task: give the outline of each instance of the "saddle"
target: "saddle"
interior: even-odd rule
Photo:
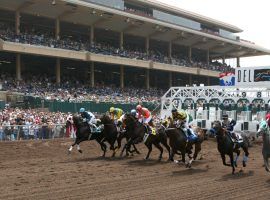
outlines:
[[[240,133],[230,132],[228,132],[228,134],[231,139],[234,143],[238,143],[239,144],[243,143],[243,138]]]

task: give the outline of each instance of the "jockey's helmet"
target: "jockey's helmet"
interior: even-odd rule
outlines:
[[[132,109],[131,111],[131,115],[136,116],[136,112],[137,113],[135,109]]]
[[[177,111],[176,107],[175,109],[174,107],[171,111],[172,113],[176,113]]]
[[[112,113],[116,110],[115,109],[114,107],[111,107],[109,112]]]
[[[182,111],[179,111],[179,117],[182,121],[183,120],[187,118],[187,114],[184,110],[180,110]]]
[[[266,121],[269,121],[270,119],[270,113],[266,114],[266,118],[265,116]]]
[[[85,108],[80,108],[79,112],[81,113],[85,112]]]
[[[136,110],[141,111],[142,110],[142,106],[141,105],[137,105]]]

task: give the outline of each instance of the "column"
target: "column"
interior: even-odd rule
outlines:
[[[225,54],[222,58],[222,63],[225,64],[225,58],[226,60],[225,56]]]
[[[235,58],[237,59],[237,67],[240,67],[240,57]]]
[[[124,48],[124,32],[120,32],[120,42],[119,46],[122,51]]]
[[[124,66],[120,66],[120,87],[123,88],[124,88]]]
[[[16,54],[16,78],[17,80],[21,80],[21,55],[20,54]]]
[[[91,81],[91,87],[94,87],[95,85],[95,68],[94,70],[95,66],[94,68],[94,62],[92,62],[91,65],[90,69],[91,73],[91,79],[90,77]]]
[[[189,85],[192,86],[193,85],[193,81],[191,73],[189,76]]]
[[[94,42],[94,27],[92,24],[90,31],[90,43],[93,44]]]
[[[60,58],[57,58],[56,61],[56,83],[59,84],[60,84],[61,80],[61,69]]]
[[[17,35],[20,34],[20,12],[18,11],[16,11],[15,16],[15,31]]]
[[[148,69],[146,69],[146,89],[149,89],[150,87],[150,70]]]
[[[188,54],[188,58],[190,63],[192,60],[192,47],[189,47]]]
[[[149,47],[150,41],[149,37],[146,38],[145,49],[146,53],[149,54]]]
[[[210,55],[209,48],[206,53],[206,61],[207,65],[209,65]]]
[[[169,87],[172,87],[172,72],[169,72]]]
[[[56,18],[55,25],[55,37],[57,40],[60,39],[60,19],[58,18]]]
[[[168,48],[168,57],[171,58],[172,56],[172,42],[170,40]]]

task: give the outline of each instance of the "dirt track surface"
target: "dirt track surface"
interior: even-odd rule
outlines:
[[[216,143],[214,140],[203,142],[202,159],[193,163],[192,169],[186,169],[184,165],[167,162],[168,154],[164,151],[164,158],[161,162],[157,162],[158,152],[155,148],[150,161],[144,161],[143,158],[146,153],[146,149],[143,144],[138,146],[143,154],[127,158],[110,158],[110,153],[107,154],[107,158],[100,158],[101,151],[98,145],[93,141],[82,143],[81,148],[84,154],[79,154],[75,147],[71,155],[67,155],[67,148],[71,144],[72,140],[57,140],[53,141],[39,141],[5,142],[0,143],[0,199],[36,199],[40,200],[45,199],[242,199],[270,199],[270,174],[267,173],[262,166],[261,145],[258,144],[250,149],[250,157],[247,168],[241,174],[239,166],[235,175],[231,175],[231,168],[223,166],[219,155],[216,148]]]

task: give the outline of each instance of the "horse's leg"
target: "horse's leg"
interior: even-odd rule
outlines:
[[[157,160],[161,161],[163,153],[163,149],[159,143],[160,142],[157,142],[153,143],[155,147],[159,149],[160,151],[159,159]]]
[[[264,162],[265,168],[265,170],[268,172],[270,172],[269,159],[269,154],[268,156],[265,152],[263,155]]]
[[[126,143],[123,148],[120,154],[120,157],[122,157],[124,152],[127,148],[127,143]]]
[[[80,148],[79,142],[77,145],[77,149],[79,153],[82,153],[82,150]]]
[[[117,139],[118,146],[117,146],[119,150],[121,147],[121,142],[124,137],[125,137],[124,133],[121,132],[118,138]]]
[[[167,138],[162,138],[161,143],[164,145],[168,152],[169,156],[168,161],[170,160],[170,150],[171,152],[170,147],[167,142]]]
[[[223,165],[227,166],[231,166],[231,165],[226,163],[226,159],[225,154],[221,154],[221,158],[222,158]]]
[[[73,148],[76,144],[78,145],[81,141],[77,138],[76,138],[74,143],[72,144],[68,150],[68,154],[70,154]]]
[[[176,152],[174,148],[172,148],[172,150],[170,152],[169,160],[172,161],[174,161],[174,157],[175,153]]]
[[[138,154],[140,154],[140,153],[136,147],[135,144],[132,144],[133,147],[135,152]]]
[[[147,157],[146,155],[145,160],[148,160],[151,152],[152,150],[152,143],[146,143],[145,145],[147,146],[148,150]]]
[[[76,144],[76,139],[75,142],[70,146],[68,150],[68,154],[70,154],[73,148]]]
[[[185,158],[186,152],[187,151],[183,150],[181,151],[182,161],[185,165]]]
[[[107,148],[107,146],[104,142],[100,141],[98,141],[99,145],[100,143],[101,149],[103,152],[102,157],[105,157],[106,152]]]
[[[117,151],[117,147],[114,147],[114,143],[112,142],[110,142],[110,150],[114,151],[113,152],[112,156],[110,157],[115,157],[115,155]]]
[[[233,152],[229,155],[232,169],[232,174],[236,173],[235,172],[234,160],[233,156],[234,158],[233,153]]]
[[[201,143],[195,143],[195,151],[193,156],[193,160],[196,160],[197,157],[199,152],[201,151]]]
[[[237,154],[235,159],[234,162],[234,166],[237,167],[237,162],[240,154],[240,150],[238,149],[234,151],[237,153],[235,154]]]
[[[243,162],[243,167],[246,167],[246,162],[247,164],[249,154],[248,149],[248,145],[246,145],[242,147],[243,151],[244,151]]]

